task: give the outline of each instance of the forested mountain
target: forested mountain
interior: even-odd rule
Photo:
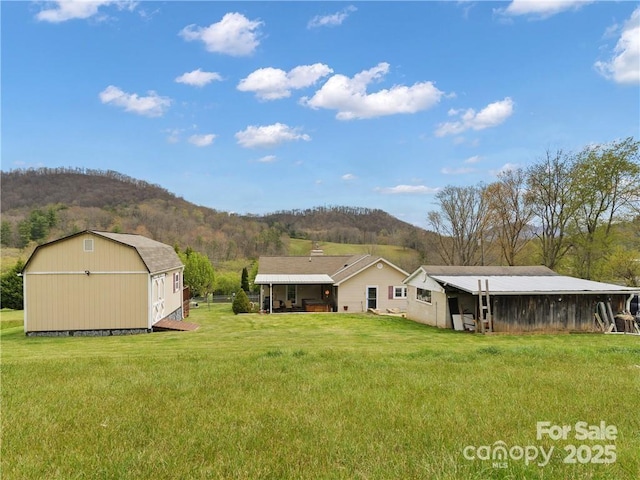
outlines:
[[[178,201],[182,200],[160,186],[132,178],[114,171],[71,168],[39,168],[41,169],[15,170],[2,173],[2,213],[24,207],[34,208],[52,204],[62,204],[70,206],[106,208],[139,203],[149,200],[165,200]]]
[[[406,223],[379,209],[372,209],[342,206],[325,206],[302,210],[280,211],[263,216],[262,219],[270,225],[281,225],[291,238],[307,238],[312,237],[328,241],[340,243],[375,243],[407,245],[407,235],[414,230]]]
[[[294,210],[262,216],[253,215],[241,216],[193,204],[159,186],[112,171],[69,168],[42,168],[1,172],[2,245],[21,248],[32,242],[39,243],[86,229],[92,229],[141,234],[181,248],[191,247],[206,254],[214,264],[239,258],[254,259],[261,255],[287,254],[289,238],[303,238],[311,240],[368,245],[375,244],[396,245],[424,252],[429,233],[379,210],[351,207],[319,207],[303,211]],[[408,269],[416,265],[402,265]]]

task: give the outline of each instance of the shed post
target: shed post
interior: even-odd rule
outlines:
[[[493,332],[493,323],[492,312],[490,302],[489,285],[489,281],[487,278],[485,282],[486,288],[486,293],[487,313],[488,327],[490,332]]]
[[[479,308],[478,313],[479,331],[484,334],[484,308],[482,294],[482,290],[481,279],[478,279],[478,306]]]

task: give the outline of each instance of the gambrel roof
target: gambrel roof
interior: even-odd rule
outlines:
[[[31,260],[39,251],[53,244],[65,241],[71,238],[87,234],[98,236],[121,244],[128,247],[135,249],[148,270],[151,274],[163,272],[183,267],[183,264],[176,252],[171,246],[162,243],[137,234],[129,234],[105,232],[90,230],[85,230],[38,246],[34,251],[24,266],[23,271],[24,272]]]
[[[94,231],[89,232],[134,248],[138,253],[150,273],[161,272],[182,267],[183,264],[173,247],[140,235]]]

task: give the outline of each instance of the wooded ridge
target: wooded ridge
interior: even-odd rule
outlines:
[[[394,245],[422,251],[428,239],[428,232],[398,219],[381,210],[355,207],[323,206],[305,210],[280,211],[265,215],[237,215],[193,204],[159,186],[109,170],[62,168],[20,169],[1,173],[2,245],[21,248],[32,242],[38,243],[86,229],[92,229],[141,234],[181,248],[191,247],[206,254],[215,263],[241,258],[255,259],[259,256],[287,254],[289,238],[341,243]]]

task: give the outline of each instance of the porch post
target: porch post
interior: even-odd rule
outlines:
[[[269,312],[270,314],[273,313],[273,285],[271,282],[269,285]]]

